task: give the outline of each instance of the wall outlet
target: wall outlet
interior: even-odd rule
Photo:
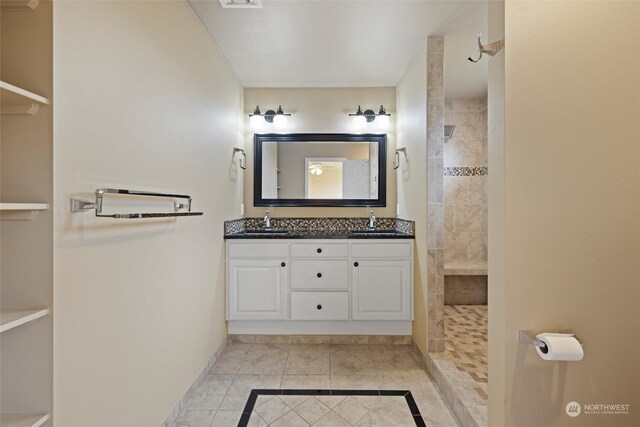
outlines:
[[[397,203],[396,208],[396,215],[397,217],[400,213],[400,205],[401,204]]]
[[[241,203],[240,208],[240,216],[244,216],[244,203]]]

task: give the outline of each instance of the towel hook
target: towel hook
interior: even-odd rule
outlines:
[[[241,153],[243,157],[242,159],[241,157],[239,164],[241,169],[246,170],[246,161],[247,157],[245,152],[244,149],[235,147],[233,149],[233,156],[234,160],[237,153]]]
[[[481,39],[482,33],[477,33],[477,39],[479,55],[476,60],[469,56],[468,60],[475,63],[480,61],[484,53],[490,55],[488,56],[493,56],[497,54],[501,50],[504,45],[504,41],[499,41],[486,45],[482,45]]]
[[[406,147],[402,147],[395,150],[395,161],[393,166],[395,171],[396,170],[399,168],[400,164],[400,153],[403,153],[405,157],[405,159],[407,158],[406,149]]]

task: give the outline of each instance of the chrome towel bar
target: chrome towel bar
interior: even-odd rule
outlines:
[[[94,202],[76,198],[71,198],[71,212],[81,212],[91,210],[95,210],[95,216],[120,219],[131,219],[154,218],[192,216],[198,216],[203,215],[203,212],[191,212],[192,198],[188,195],[160,193],[152,192],[110,188],[100,188],[95,191],[96,198]],[[186,202],[174,202],[173,207],[175,212],[145,213],[128,213],[106,214],[102,213],[103,199],[104,194],[112,194],[162,198],[182,199]]]

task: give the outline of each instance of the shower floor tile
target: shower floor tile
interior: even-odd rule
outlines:
[[[462,372],[468,374],[472,381],[474,388],[483,400],[487,401],[487,380],[488,376],[487,355],[487,331],[488,309],[487,305],[445,305],[445,356]]]

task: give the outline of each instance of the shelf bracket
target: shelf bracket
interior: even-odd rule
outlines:
[[[35,115],[39,110],[39,104],[34,102],[30,103],[2,103],[2,114],[22,114]]]
[[[28,9],[32,10],[36,9],[39,4],[39,0],[4,0],[0,3],[2,9],[15,10],[21,10]]]

